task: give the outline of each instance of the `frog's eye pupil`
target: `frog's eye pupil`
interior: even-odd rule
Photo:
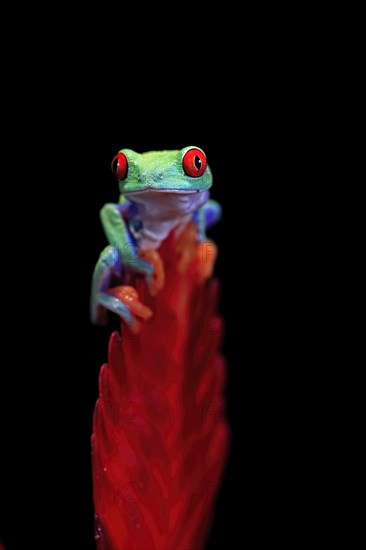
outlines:
[[[185,153],[182,159],[182,164],[184,171],[187,176],[194,177],[199,177],[203,175],[206,169],[207,164],[206,157],[203,151],[197,148],[189,148]]]
[[[113,159],[111,164],[111,168],[113,173],[118,180],[122,180],[126,178],[127,177],[128,167],[128,163],[127,158],[125,154],[121,152],[119,152]]]
[[[200,169],[202,165],[202,160],[196,155],[194,159],[194,163],[197,169],[197,170],[201,170]]]

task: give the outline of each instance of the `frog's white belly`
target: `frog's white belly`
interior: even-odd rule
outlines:
[[[208,190],[203,192],[186,194],[178,193],[169,193],[155,192],[143,193],[133,196],[133,200],[138,206],[138,213],[137,218],[141,221],[142,226],[138,233],[139,248],[142,250],[152,249],[156,249],[174,228],[178,234],[192,219],[194,213],[208,200],[209,196]]]
[[[158,223],[154,220],[149,219],[143,220],[143,226],[141,232],[141,239],[139,243],[139,248],[142,250],[155,249],[159,247],[161,243],[174,228],[178,233],[192,220],[192,214],[188,214],[178,219],[173,220],[161,221]]]

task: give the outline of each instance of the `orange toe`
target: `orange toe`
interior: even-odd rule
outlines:
[[[209,240],[205,240],[197,245],[196,250],[196,269],[197,273],[198,281],[202,282],[212,276],[217,255],[217,246],[213,242]]]
[[[145,320],[149,319],[152,315],[151,309],[142,303],[139,299],[138,293],[133,287],[129,286],[117,286],[110,289],[106,292],[112,295],[128,306],[129,310],[135,315]]]

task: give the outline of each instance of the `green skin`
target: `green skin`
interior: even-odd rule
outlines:
[[[127,177],[119,182],[120,199],[118,204],[105,204],[100,213],[101,220],[109,245],[101,253],[93,273],[91,299],[91,321],[95,324],[106,324],[108,310],[118,315],[130,326],[135,322],[127,305],[107,293],[112,277],[125,278],[129,271],[141,273],[149,280],[153,271],[153,266],[139,256],[138,250],[157,249],[173,228],[178,234],[192,220],[197,224],[197,239],[202,242],[206,237],[206,229],[218,221],[221,215],[221,207],[216,201],[210,200],[208,190],[212,184],[212,175],[208,164],[204,173],[198,177],[190,177],[184,171],[182,161],[185,153],[193,147],[187,147],[178,151],[154,151],[140,154],[126,148],[120,151],[126,155],[128,162]]]

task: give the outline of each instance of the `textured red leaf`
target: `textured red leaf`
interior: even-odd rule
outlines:
[[[112,334],[109,345],[108,364],[102,367],[99,380],[99,397],[95,409],[92,442],[92,456],[96,538],[98,550],[201,550],[204,546],[211,523],[229,446],[229,430],[225,415],[224,391],[226,366],[221,350],[223,322],[217,312],[219,284],[216,278],[199,284],[196,277],[197,263],[204,258],[195,257],[185,272],[181,273],[173,234],[162,245],[159,251],[164,264],[166,277],[165,287],[155,297],[151,297],[142,278],[136,277],[134,283],[142,302],[149,306],[154,313],[153,318],[143,322],[140,333],[136,336],[123,324],[121,328],[122,337],[117,333]]]

